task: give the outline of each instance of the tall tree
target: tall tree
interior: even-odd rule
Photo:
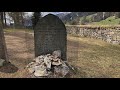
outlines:
[[[0,12],[0,17],[2,25],[3,28],[4,26],[4,17],[3,12]]]
[[[1,12],[0,16],[1,16],[2,27],[5,28],[7,26],[6,23],[6,12]]]
[[[34,29],[37,23],[41,17],[41,12],[34,12],[32,18],[32,23]]]
[[[6,46],[4,34],[2,26],[2,21],[1,23],[2,19],[1,21],[2,17],[1,16],[3,16],[3,13],[1,11],[0,15],[0,59],[4,59],[4,60],[8,61],[7,51]]]
[[[3,12],[4,22],[4,27],[8,26],[7,25],[6,20],[6,12]]]
[[[8,13],[11,18],[12,16],[13,21],[14,19],[14,24],[15,28],[22,28],[24,25],[24,12],[10,12]]]

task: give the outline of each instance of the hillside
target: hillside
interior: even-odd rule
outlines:
[[[98,24],[103,25],[105,25],[103,24],[108,25],[119,24],[120,18],[119,20],[120,16],[120,12],[73,12],[69,13],[66,13],[68,14],[63,13],[56,16],[60,17],[65,24],[76,25],[92,24],[98,25],[96,24],[100,25]]]
[[[63,13],[55,14],[61,19],[62,19],[67,15],[70,13],[68,12],[69,13],[65,12]]]
[[[100,22],[93,22],[90,24],[95,25],[119,25],[120,23],[120,18],[115,18],[115,16],[110,16],[112,17],[108,17],[107,19],[99,21]]]
[[[63,22],[70,22],[76,19],[76,18],[80,18],[81,17],[90,15],[95,13],[97,12],[72,12],[68,14],[62,18]]]

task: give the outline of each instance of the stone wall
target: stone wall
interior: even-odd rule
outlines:
[[[74,25],[66,25],[67,33],[70,34],[84,37],[88,37],[93,38],[100,39],[113,44],[117,44],[120,45],[120,26],[95,26],[81,25],[82,26],[78,25],[80,26]]]

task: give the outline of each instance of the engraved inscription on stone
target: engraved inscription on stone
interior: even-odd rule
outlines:
[[[66,46],[67,39],[67,35],[65,26],[61,20],[56,16],[51,14],[46,15],[45,17],[41,18],[39,22],[38,22],[34,31],[35,47],[35,55],[36,57],[42,54],[52,53],[53,51],[57,50],[61,50],[62,55],[62,59],[65,60],[66,60],[66,56],[67,44]]]

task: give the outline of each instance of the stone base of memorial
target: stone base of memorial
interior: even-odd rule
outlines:
[[[34,62],[32,62],[27,65],[27,70],[28,68],[29,73],[32,73],[30,74],[37,78],[44,78],[42,77],[46,78],[44,77],[49,78],[64,78],[70,76],[70,73],[72,73],[71,69],[75,70],[74,69],[74,68],[70,66],[67,62],[62,60],[61,57],[61,53],[60,55],[59,51],[55,51],[51,54],[41,55],[37,57],[32,61]]]

